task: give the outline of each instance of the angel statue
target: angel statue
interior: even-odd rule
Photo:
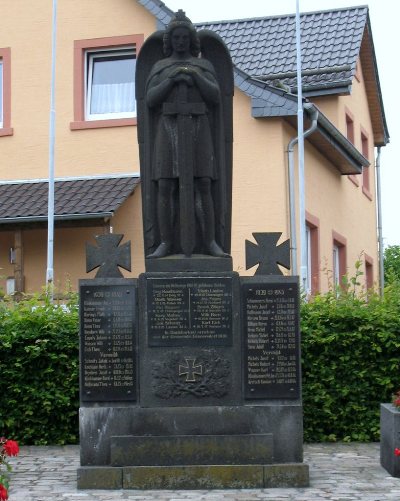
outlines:
[[[138,56],[136,70],[136,93],[138,112],[138,136],[139,140],[145,253],[146,258],[161,258],[175,254],[182,254],[187,257],[198,254],[220,257],[228,257],[230,249],[232,166],[232,112],[233,78],[232,63],[226,46],[218,35],[208,30],[197,31],[183,11],[179,10],[172,19],[166,29],[155,33],[147,39]]]

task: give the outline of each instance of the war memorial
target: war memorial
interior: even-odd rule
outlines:
[[[278,265],[289,268],[289,242],[277,246],[280,233],[253,233],[257,244],[246,241],[247,267],[259,266],[253,277],[241,277],[234,271],[230,254],[232,189],[232,120],[233,70],[228,50],[218,35],[208,30],[197,31],[182,11],[177,13],[165,30],[148,37],[137,59],[136,86],[141,173],[145,270],[137,279],[124,279],[119,267],[130,269],[130,244],[120,245],[122,234],[96,236],[97,246],[87,245],[87,271],[98,268],[96,278],[80,280],[80,429],[81,465],[78,471],[79,489],[179,489],[303,487],[309,483],[308,466],[303,463],[303,454],[298,277],[283,276]]]

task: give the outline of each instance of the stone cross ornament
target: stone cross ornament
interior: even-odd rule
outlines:
[[[107,234],[103,235],[98,235],[94,237],[98,245],[96,246],[86,243],[86,272],[88,273],[98,267],[96,278],[119,278],[123,277],[119,267],[131,272],[131,245],[130,241],[120,246],[119,245],[124,235],[116,234]]]
[[[258,264],[259,265],[254,275],[281,275],[283,274],[278,265],[280,265],[287,269],[290,269],[290,240],[288,239],[281,244],[277,245],[282,233],[278,232],[267,232],[263,233],[253,233],[253,236],[257,243],[256,245],[250,241],[246,240],[246,270]]]

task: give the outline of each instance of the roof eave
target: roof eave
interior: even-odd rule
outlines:
[[[303,87],[303,97],[317,97],[329,95],[350,95],[352,86],[350,82],[345,82],[341,84],[333,86],[325,85],[327,86],[311,86]]]
[[[389,141],[390,137],[386,120],[380,83],[377,63],[372,34],[370,19],[368,14],[367,22],[365,28],[359,55],[363,72],[364,81],[369,104],[372,124],[374,135],[374,142],[375,146],[385,146]]]
[[[322,114],[318,107],[310,102],[311,108],[304,114],[305,122],[304,129],[310,128],[311,122],[307,114],[318,111],[317,126],[314,132],[307,136],[307,141],[315,147],[323,156],[329,160],[342,175],[358,175],[362,173],[362,168],[370,165],[370,163],[358,150],[336,127],[326,116]],[[284,117],[286,121],[297,130],[297,115]]]
[[[337,128],[314,104],[313,109],[318,111],[317,127],[314,133],[309,136],[308,140],[332,162],[342,175],[357,175],[362,173],[362,168],[370,165],[369,160],[363,156],[360,152]]]
[[[137,2],[145,8],[151,14],[156,18],[159,24],[158,29],[162,29],[166,27],[172,18],[175,13],[170,9],[160,0],[137,0]]]
[[[87,220],[92,219],[106,219],[111,217],[115,214],[112,212],[102,212],[100,213],[72,214],[55,214],[53,218],[57,221]],[[42,215],[38,216],[28,216],[8,218],[0,218],[0,224],[23,224],[30,223],[47,222],[48,218],[48,215]]]

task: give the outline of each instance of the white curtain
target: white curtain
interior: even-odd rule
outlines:
[[[136,112],[135,91],[135,87],[134,82],[123,82],[125,83],[101,84],[93,84],[92,87],[90,109],[90,114],[100,114],[113,113],[132,112]]]

